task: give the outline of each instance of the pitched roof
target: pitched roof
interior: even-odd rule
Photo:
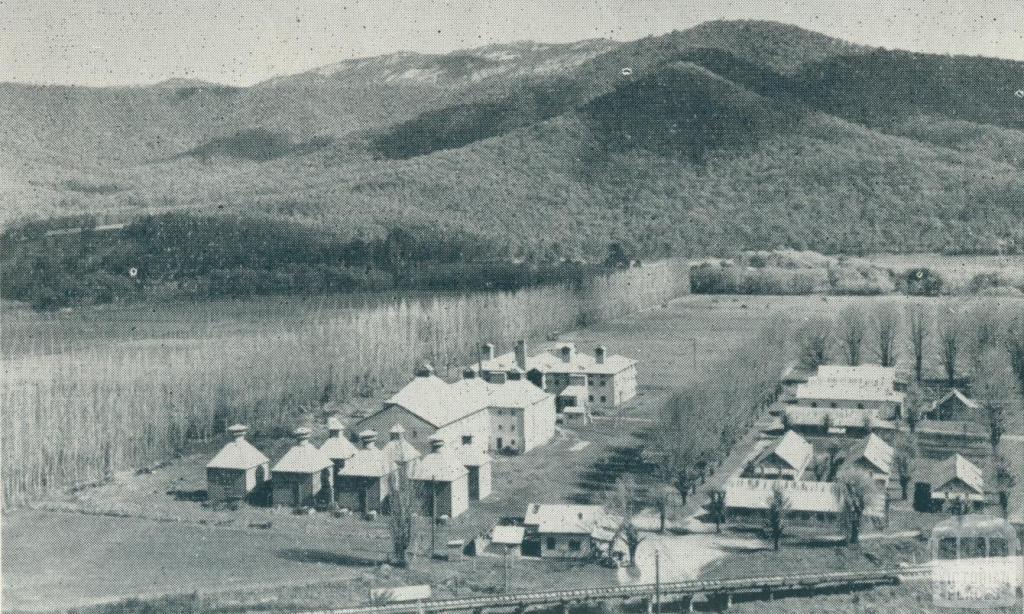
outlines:
[[[567,362],[557,355],[560,348],[567,343],[557,343],[543,351],[526,358],[526,371],[536,369],[544,373],[553,372],[559,373],[572,372],[599,374],[615,374],[637,363],[635,360],[616,354],[607,354],[603,363],[598,363],[594,356],[574,350],[572,359]],[[518,367],[514,351],[480,362],[483,371],[509,371]]]
[[[726,481],[725,488],[725,503],[727,507],[750,509],[769,509],[774,490],[779,487],[784,493],[790,505],[791,512],[825,512],[838,513],[843,509],[835,482],[776,480],[735,477]]]
[[[595,531],[606,530],[615,526],[619,519],[607,513],[601,506],[595,505],[565,504],[529,504],[524,524],[537,527],[538,533],[577,534],[592,535]]]
[[[984,494],[984,480],[982,472],[978,467],[957,453],[934,465],[931,483],[933,490],[939,490],[953,480],[958,479],[980,494]]]
[[[320,447],[320,451],[332,460],[336,459],[345,460],[354,456],[357,451],[356,447],[340,433],[336,436],[329,437]]]
[[[888,475],[891,471],[891,467],[894,455],[894,449],[880,437],[873,433],[860,441],[848,450],[845,461],[850,464],[863,458],[880,472]]]
[[[383,447],[382,451],[385,457],[392,462],[396,463],[401,462],[410,462],[416,460],[422,456],[421,452],[412,444],[403,438],[389,440]]]
[[[933,410],[946,402],[952,398],[955,398],[961,402],[967,407],[974,410],[980,409],[981,405],[977,402],[963,394],[958,388],[951,388],[947,394],[940,399],[934,402],[931,406]]]
[[[468,382],[477,382],[477,385],[483,384],[486,397],[487,406],[491,407],[514,408],[527,408],[552,396],[528,380],[508,380],[501,384],[488,383],[483,380],[474,378],[469,380],[462,380]]]
[[[312,445],[307,439],[291,447],[286,453],[272,468],[272,472],[299,473],[315,473],[333,466],[333,461],[325,454]]]
[[[804,469],[810,461],[813,455],[813,446],[805,439],[794,431],[790,430],[763,451],[754,462],[758,463],[773,454],[795,470],[800,471]]]
[[[267,457],[244,438],[239,438],[229,442],[207,463],[207,468],[216,469],[230,469],[245,470],[270,462]]]
[[[420,481],[453,482],[467,475],[468,471],[461,461],[460,457],[445,449],[429,453],[423,457],[410,468],[409,478]]]
[[[525,528],[521,526],[499,526],[494,526],[491,532],[491,542],[495,544],[517,546],[523,542],[525,532]]]
[[[444,380],[432,374],[425,376],[416,376],[398,392],[385,402],[385,407],[392,405],[399,405],[435,426],[439,427],[450,422],[447,415],[448,385]]]
[[[339,470],[338,475],[344,477],[361,477],[380,478],[389,474],[396,467],[384,453],[385,452],[373,445],[357,450],[355,455],[346,461],[345,465]]]
[[[902,402],[905,395],[895,390],[896,372],[895,367],[883,367],[879,365],[861,365],[857,366],[837,365],[821,365],[815,375],[809,377],[806,383],[798,384],[795,395],[797,399],[825,399],[859,401],[885,401]]]

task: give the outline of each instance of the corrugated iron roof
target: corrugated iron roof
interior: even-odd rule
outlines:
[[[333,461],[324,453],[319,450],[307,440],[293,446],[272,468],[272,472],[297,473],[315,473],[333,466]]]
[[[468,475],[468,470],[459,457],[446,449],[428,453],[412,466],[409,473],[410,478],[419,481],[452,482]]]
[[[537,527],[538,533],[573,534],[591,535],[597,529],[614,529],[619,519],[606,513],[602,506],[575,504],[530,504],[523,524]]]
[[[268,463],[269,459],[261,452],[245,439],[241,438],[227,443],[207,464],[207,468],[218,469],[230,469],[245,470]]]
[[[872,432],[868,437],[862,440],[849,449],[846,456],[846,463],[853,463],[863,458],[880,472],[889,475],[894,455],[894,449],[880,437]]]
[[[356,447],[340,433],[336,436],[329,437],[320,447],[320,451],[332,460],[346,460],[354,456],[357,451]]]
[[[513,546],[521,545],[523,541],[525,532],[525,528],[521,526],[494,526],[491,532],[491,542],[495,544]]]
[[[526,372],[535,369],[543,373],[552,372],[556,373],[573,372],[612,375],[636,364],[635,360],[616,354],[607,354],[604,363],[598,363],[594,356],[574,350],[572,358],[568,363],[558,356],[558,348],[566,344],[555,344],[545,350],[526,358]],[[487,371],[509,371],[518,367],[514,352],[509,352],[481,362],[482,370]]]
[[[338,473],[339,476],[348,477],[357,477],[380,478],[389,474],[394,470],[395,466],[382,451],[374,445],[357,450],[355,455],[349,459]]]
[[[984,479],[982,470],[958,453],[957,453],[934,465],[931,484],[933,490],[940,490],[947,484],[955,479],[959,479],[970,488],[980,494],[984,494]]]
[[[958,388],[951,388],[949,392],[940,399],[934,402],[931,407],[934,410],[941,405],[952,398],[956,398],[960,401],[967,407],[974,410],[980,409],[981,405],[977,402],[963,394]]]

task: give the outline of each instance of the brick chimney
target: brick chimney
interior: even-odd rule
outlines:
[[[526,372],[526,342],[523,338],[516,342],[515,351],[515,355],[516,365],[521,371]]]
[[[247,426],[240,424],[236,424],[228,427],[227,431],[230,435],[234,441],[240,441],[244,439],[246,434],[248,430]]]
[[[574,360],[575,349],[574,345],[570,343],[566,343],[561,346],[560,351],[560,357],[564,363],[570,363]]]
[[[490,343],[486,343],[481,346],[480,350],[481,354],[483,360],[492,360],[495,356],[495,348],[494,344]]]
[[[595,359],[597,364],[605,364],[606,355],[607,351],[604,346],[598,346],[595,350]]]
[[[391,441],[396,441],[402,439],[405,432],[404,426],[403,428],[401,424],[395,424],[390,430],[389,435]]]

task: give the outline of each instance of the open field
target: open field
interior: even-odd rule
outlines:
[[[1008,282],[1018,286],[1024,283],[1024,255],[990,256],[971,256],[932,254],[875,254],[862,257],[875,265],[893,270],[898,274],[914,268],[926,267],[940,273],[950,289],[963,289],[977,274],[996,273]]]

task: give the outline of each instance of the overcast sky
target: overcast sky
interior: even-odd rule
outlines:
[[[443,52],[497,42],[524,40],[567,42],[597,37],[631,40],[720,18],[770,19],[787,22],[863,44],[923,51],[995,56],[1024,60],[1024,0],[608,0],[601,2],[578,0],[101,0],[0,0],[0,81],[101,85],[150,83],[173,77],[189,77],[245,86],[277,75],[299,72],[341,60],[402,50]]]

